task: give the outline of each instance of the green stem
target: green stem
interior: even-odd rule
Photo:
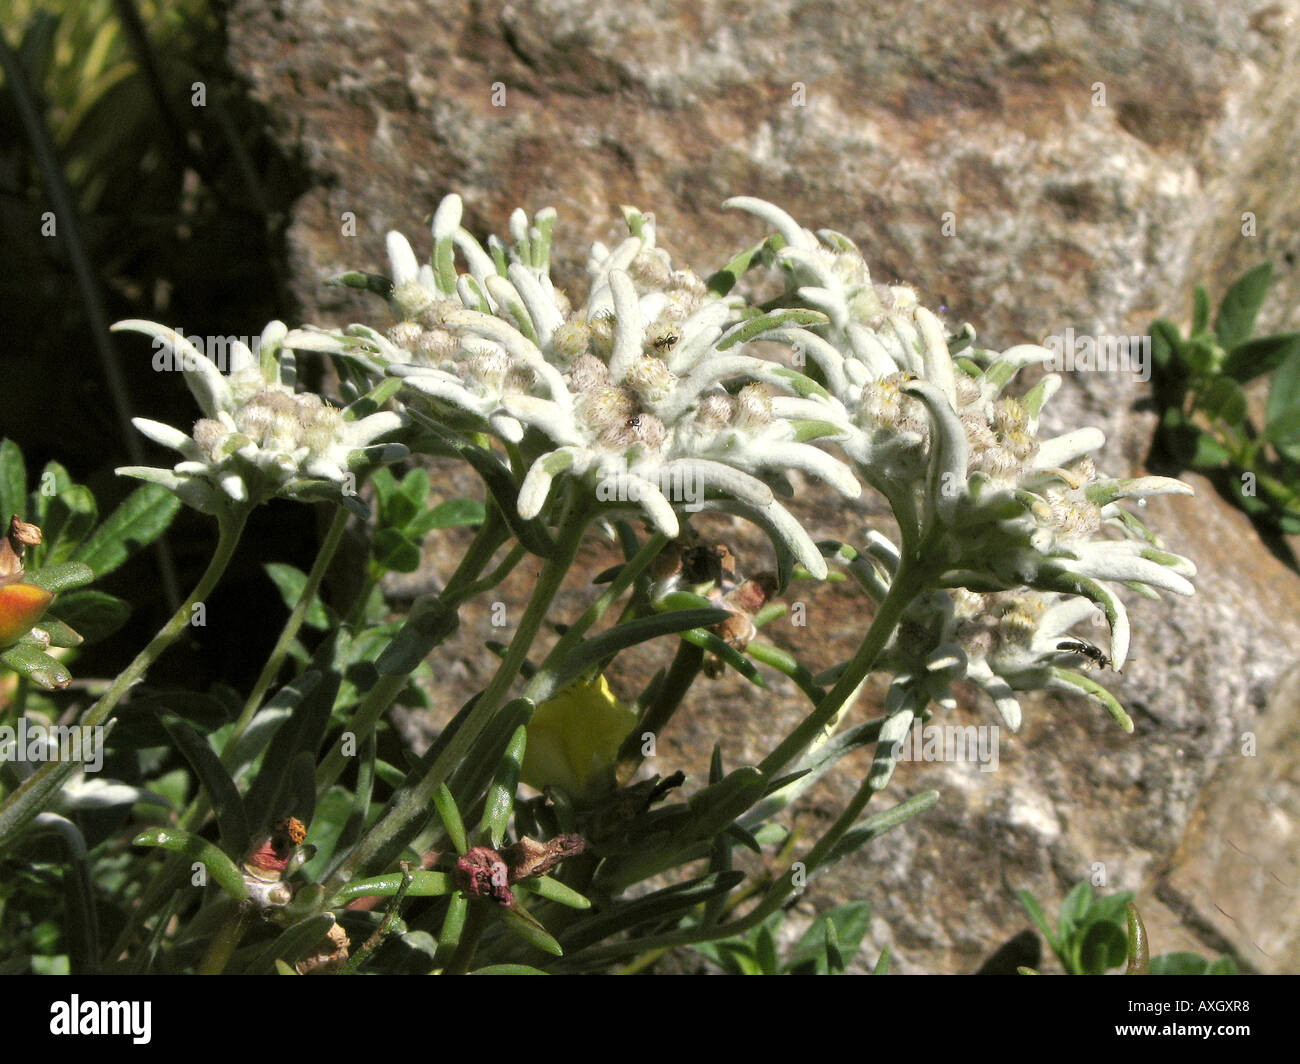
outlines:
[[[703,664],[705,655],[702,648],[685,640],[680,640],[676,654],[656,698],[647,708],[635,727],[623,741],[618,758],[620,765],[639,766],[645,758],[643,734],[650,732],[657,740],[694,682]]]
[[[840,675],[836,683],[815,708],[757,767],[771,778],[775,778],[812,743],[820,732],[845,706],[871,671],[876,661],[906,609],[931,579],[928,570],[909,562],[905,557],[893,579],[888,593],[881,603],[861,644]]]
[[[479,592],[481,581],[475,580],[508,534],[504,521],[494,507],[438,598],[453,610]],[[358,745],[371,733],[382,716],[405,686],[410,673],[380,676],[356,710],[344,731],[353,734]],[[318,799],[325,794],[342,773],[345,763],[341,744],[335,743],[317,771],[316,778]],[[506,561],[516,554],[512,549]],[[497,571],[506,567],[504,561]]]
[[[343,535],[349,514],[347,510],[340,505],[323,541],[299,598],[286,622],[279,638],[251,691],[244,707],[222,749],[222,763],[229,768],[238,742],[261,705],[263,697],[278,674],[290,647],[300,630],[327,570],[334,557]]]
[[[854,695],[871,670],[910,602],[927,586],[932,574],[923,566],[907,560],[917,555],[906,555],[860,646],[835,684],[807,718],[758,766],[773,779],[803,752]],[[754,928],[779,908],[796,888],[793,863],[789,871],[774,882],[760,903],[745,916],[725,924],[686,929],[585,950],[568,960],[580,959],[585,965],[629,954],[731,937]],[[868,776],[832,826],[820,837],[800,863],[803,876],[810,876],[824,861],[855,822],[875,792]]]
[[[197,970],[199,975],[218,975],[223,972],[244,933],[248,915],[242,905],[231,902],[231,910],[211,941],[207,951]]]
[[[668,537],[659,532],[650,537],[634,557],[623,566],[617,576],[574,624],[568,628],[546,657],[524,691],[525,696],[547,688],[557,664],[563,662],[580,642],[588,630],[603,617],[608,610],[655,559],[668,541]]]
[[[586,513],[578,513],[565,523],[558,537],[559,549],[553,557],[546,559],[523,617],[492,679],[463,725],[417,783],[393,803],[335,872],[327,889],[336,889],[349,880],[414,818],[426,816],[434,793],[472,748],[492,717],[502,705],[523,664],[556,595],[576,556],[586,522]]]
[[[189,627],[193,606],[207,598],[217,585],[231,559],[240,539],[248,512],[242,508],[219,520],[219,539],[206,571],[192,592],[150,642],[118,676],[100,699],[89,709],[80,722],[81,727],[101,727],[112,715],[118,704],[134,684],[142,678],[161,654]],[[61,786],[78,768],[78,761],[51,761],[35,772],[0,805],[0,849],[8,845],[36,814],[40,812]]]

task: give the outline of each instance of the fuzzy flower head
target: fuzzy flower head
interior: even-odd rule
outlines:
[[[1126,499],[1192,491],[1179,481],[1160,477],[1113,479],[1100,476],[1089,455],[1105,442],[1101,431],[1088,427],[1045,439],[1039,433],[1041,409],[1061,385],[1059,376],[1047,375],[1020,398],[1004,392],[1020,369],[1050,359],[1047,349],[1025,344],[1000,353],[971,347],[975,332],[968,326],[951,338],[936,315],[919,305],[910,289],[874,286],[858,251],[846,237],[826,231],[814,236],[778,208],[757,199],[729,202],[766,220],[778,233],[765,244],[785,277],[789,296],[824,313],[826,322],[780,331],[780,338],[802,346],[851,423],[850,435],[837,441],[863,478],[886,495],[898,520],[903,541],[900,555],[931,572],[935,585],[989,592],[1031,588],[1048,595],[1084,598],[1102,610],[1111,628],[1112,654],[1119,668],[1128,654],[1128,618],[1115,589],[1122,584],[1148,595],[1162,590],[1191,595],[1192,562],[1160,548],[1154,535],[1122,504]]]
[[[376,404],[371,396],[340,409],[314,393],[297,391],[294,358],[283,342],[288,331],[281,322],[271,322],[262,333],[257,355],[241,342],[230,344],[229,376],[181,334],[148,321],[132,320],[119,323],[113,329],[139,331],[169,346],[203,415],[188,434],[170,426],[138,417],[132,422],[149,439],[180,452],[183,460],[169,470],[149,467],[124,467],[116,472],[161,484],[204,513],[223,514],[237,507],[253,507],[274,496],[298,499],[330,499],[356,508],[356,476],[362,468],[404,456],[406,449],[398,445],[371,445],[376,438],[401,428],[405,419],[393,412],[371,412]]]
[[[842,406],[805,374],[741,351],[744,344],[779,327],[823,320],[818,312],[799,311],[760,316],[711,292],[690,270],[677,270],[655,242],[654,217],[624,208],[630,235],[611,249],[596,243],[588,260],[589,294],[581,307],[552,285],[548,272],[553,211],[542,211],[532,223],[519,211],[511,219],[511,243],[492,239],[486,251],[459,225],[460,202],[450,196],[434,215],[434,259],[420,266],[403,237],[389,235],[392,281],[390,309],[406,317],[385,334],[354,327],[343,337],[293,335],[290,342],[356,357],[405,381],[409,398],[427,403],[426,416],[444,428],[487,432],[517,450],[524,465],[517,510],[527,520],[557,509],[557,481],[570,482],[603,513],[634,511],[667,536],[679,535],[682,514],[712,508],[746,517],[766,529],[781,553],[823,576],[826,564],[805,531],[776,499],[773,488],[789,490],[785,472],[795,469],[826,481],[850,499],[862,490],[847,466],[808,441],[850,432]],[[455,274],[452,249],[463,254],[469,273]]]

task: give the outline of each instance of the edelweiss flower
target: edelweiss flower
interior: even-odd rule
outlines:
[[[388,237],[393,279],[390,307],[404,318],[384,335],[353,327],[345,337],[295,334],[287,342],[363,359],[371,367],[383,366],[430,402],[433,415],[454,428],[458,417],[518,448],[526,469],[517,503],[521,517],[532,518],[544,512],[556,477],[579,478],[606,512],[633,509],[670,537],[680,533],[679,510],[719,509],[752,519],[814,574],[825,575],[825,561],[803,529],[776,500],[771,484],[789,469],[803,470],[855,498],[862,489],[845,465],[807,441],[851,432],[843,407],[807,376],[773,362],[732,351],[734,347],[783,325],[820,321],[823,315],[801,311],[740,320],[738,304],[715,297],[691,271],[674,271],[666,254],[655,246],[653,217],[625,208],[631,236],[611,250],[595,244],[589,261],[590,295],[578,312],[547,276],[553,212],[541,212],[531,227],[521,211],[511,217],[512,247],[491,240],[489,254],[459,225],[460,202],[448,196],[434,217],[434,263],[420,267],[403,237]],[[451,245],[463,252],[471,273],[457,277],[452,272]],[[729,391],[725,381],[748,382]]]
[[[1188,559],[1165,552],[1135,516],[1118,505],[1121,499],[1192,491],[1179,481],[1158,477],[1119,480],[1100,478],[1087,454],[1105,443],[1102,432],[1090,427],[1045,440],[1038,439],[1040,410],[1062,382],[1049,375],[1019,400],[1001,394],[1020,368],[1052,357],[1045,348],[1025,344],[1001,353],[976,349],[954,361],[940,319],[918,304],[910,289],[874,285],[858,250],[841,235],[823,231],[820,241],[778,208],[755,199],[728,201],[770,222],[785,243],[773,253],[794,296],[826,314],[826,323],[777,330],[777,337],[801,346],[823,374],[829,393],[842,405],[852,431],[839,442],[862,476],[888,497],[900,525],[904,555],[935,575],[936,585],[986,592],[1028,587],[1047,593],[1089,598],[1106,612],[1116,667],[1123,666],[1129,639],[1127,615],[1111,584],[1122,583],[1153,595],[1152,587],[1190,595],[1195,568]],[[965,325],[961,341],[969,344],[975,332]],[[1102,538],[1102,530],[1113,530],[1121,538]]]
[[[164,424],[139,417],[132,422],[148,438],[178,451],[184,459],[170,470],[147,467],[123,467],[117,473],[159,483],[202,512],[221,515],[235,506],[254,506],[276,495],[298,499],[329,499],[355,506],[355,472],[365,466],[402,457],[407,450],[399,445],[371,445],[376,438],[400,428],[405,420],[394,412],[380,412],[357,418],[361,402],[342,408],[331,406],[315,393],[295,391],[294,359],[283,343],[288,330],[280,321],[270,323],[262,333],[257,356],[239,341],[230,346],[230,377],[223,375],[217,365],[177,332],[152,322],[133,320],[119,322],[113,329],[139,331],[169,345],[204,416],[196,422],[190,435]]]

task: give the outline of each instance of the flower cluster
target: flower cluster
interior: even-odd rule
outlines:
[[[334,407],[312,392],[297,392],[293,355],[283,342],[288,331],[282,322],[271,322],[262,333],[256,356],[244,343],[232,343],[229,377],[182,335],[156,323],[128,319],[113,328],[141,332],[169,345],[203,414],[189,434],[157,421],[136,417],[132,422],[147,438],[179,452],[184,459],[169,470],[150,467],[123,467],[117,473],[157,483],[203,513],[222,514],[238,506],[255,506],[276,495],[294,499],[334,499],[344,503],[356,494],[356,471],[374,464],[393,460],[408,453],[399,445],[372,445],[375,440],[402,427],[405,418],[389,410],[356,417],[360,402],[344,408]]]
[[[656,243],[653,217],[626,210],[631,235],[611,250],[597,243],[589,257],[589,295],[580,309],[551,284],[547,270],[552,212],[541,212],[531,225],[520,211],[511,219],[512,245],[492,239],[487,252],[460,225],[461,201],[452,195],[433,218],[434,261],[420,266],[406,240],[396,233],[387,239],[392,271],[389,304],[398,322],[383,335],[356,325],[342,337],[302,330],[287,340],[295,346],[351,356],[368,369],[381,368],[405,381],[410,401],[421,397],[440,425],[485,431],[518,450],[523,467],[517,508],[524,518],[557,513],[556,478],[575,478],[603,513],[638,512],[668,537],[680,533],[680,513],[716,508],[752,519],[814,574],[825,575],[825,562],[803,528],[777,500],[772,487],[789,489],[784,472],[797,469],[825,481],[851,499],[862,489],[846,465],[808,441],[849,433],[840,405],[805,374],[736,349],[787,324],[821,320],[821,314],[801,312],[759,317],[738,301],[718,298],[690,270],[677,270]],[[469,263],[469,274],[453,274],[449,247],[454,243]]]
[[[900,527],[900,546],[873,532],[863,553],[829,550],[881,601],[905,567],[919,588],[879,663],[895,673],[888,709],[893,716],[950,703],[952,681],[967,678],[990,692],[1009,727],[1020,724],[1015,690],[1068,685],[1105,703],[1123,724],[1128,718],[1104,689],[1069,666],[1089,644],[1067,639],[1071,626],[1100,615],[1110,627],[1109,657],[1121,668],[1130,643],[1127,614],[1115,588],[1191,594],[1192,562],[1163,550],[1123,501],[1191,490],[1174,479],[1102,477],[1089,455],[1105,441],[1096,428],[1040,437],[1040,414],[1062,382],[1050,373],[1020,397],[1006,393],[1017,372],[1051,358],[1045,348],[1025,344],[1000,352],[977,347],[969,324],[952,335],[909,286],[877,284],[853,241],[828,229],[813,234],[771,203],[745,197],[727,202],[764,220],[776,232],[706,283],[657,247],[654,216],[624,207],[629,236],[612,247],[592,246],[585,300],[574,300],[549,278],[554,210],[511,215],[509,238],[480,244],[461,224],[462,204],[453,194],[434,212],[431,261],[422,264],[403,235],[387,235],[391,278],[351,272],[338,281],[384,294],[395,322],[383,332],[360,324],[339,332],[269,326],[259,360],[243,348],[229,382],[194,351],[186,376],[205,414],[191,435],[139,420],[142,431],[186,457],[174,470],[123,470],[165,484],[194,505],[211,509],[218,494],[237,502],[337,488],[374,438],[399,426],[402,415],[378,412],[354,421],[282,377],[288,349],[321,351],[346,359],[388,399],[401,387],[399,407],[436,437],[493,453],[513,479],[518,516],[559,526],[574,513],[639,513],[655,531],[676,538],[693,512],[716,509],[764,527],[777,549],[784,579],[796,560],[817,578],[827,574],[825,555],[776,496],[791,493],[790,470],[808,474],[853,499],[865,481],[887,497]],[[787,291],[767,311],[730,292],[739,274],[760,263],[777,268]],[[791,366],[759,355],[747,345],[760,339],[792,349]],[[184,344],[160,326],[123,324]]]
[[[1062,664],[1086,644],[1063,638],[1071,627],[1101,611],[1110,627],[1111,654],[1118,669],[1128,655],[1128,617],[1115,589],[1121,584],[1152,596],[1160,589],[1190,595],[1195,567],[1188,559],[1166,552],[1122,500],[1170,493],[1191,494],[1190,487],[1169,478],[1102,478],[1088,455],[1105,443],[1101,431],[1089,427],[1044,440],[1039,435],[1039,414],[1062,380],[1049,374],[1020,399],[1003,393],[1020,368],[1049,360],[1047,349],[1025,344],[1000,353],[973,347],[974,331],[967,325],[953,338],[907,287],[874,284],[859,251],[845,236],[831,232],[811,233],[773,205],[747,198],[728,202],[767,221],[778,233],[765,244],[794,301],[824,313],[825,322],[780,328],[771,335],[801,349],[818,368],[851,430],[839,443],[861,477],[886,495],[900,524],[901,549],[876,536],[864,555],[845,554],[868,591],[883,599],[904,556],[931,575],[931,590],[913,601],[882,663],[896,676],[885,710],[893,716],[922,712],[930,702],[950,703],[953,679],[972,679],[994,698],[1008,727],[1019,727],[1020,709],[1012,691],[1040,687],[1071,687],[1102,701],[1130,729],[1127,717],[1104,688]]]

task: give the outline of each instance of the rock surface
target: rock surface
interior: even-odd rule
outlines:
[[[1249,264],[1272,258],[1276,280],[1261,326],[1300,328],[1300,274],[1295,265],[1300,196],[1295,183],[1300,5],[1165,1],[1142,5],[1053,2],[1026,9],[986,3],[858,3],[810,8],[788,0],[619,3],[287,0],[237,0],[230,9],[230,58],[315,175],[292,224],[293,269],[304,318],[322,324],[383,320],[382,308],[319,282],[344,268],[384,270],[383,232],[396,227],[427,253],[419,231],[442,194],[460,192],[472,231],[501,232],[511,208],[558,208],[556,280],[577,279],[588,242],[614,235],[621,202],[655,210],[662,246],[703,272],[760,235],[752,220],[719,209],[731,194],[771,198],[809,227],[833,226],[857,240],[880,281],[904,280],[998,348],[1065,333],[1140,335],[1157,314],[1184,321],[1195,282],[1217,293]],[[1014,892],[1029,887],[1051,911],[1073,882],[1104,873],[1107,889],[1134,889],[1156,951],[1229,949],[1259,971],[1298,971],[1296,696],[1277,689],[1300,644],[1300,579],[1263,549],[1248,522],[1195,477],[1198,497],[1153,503],[1152,525],[1201,568],[1195,599],[1136,605],[1134,660],[1114,687],[1138,722],[1133,738],[1077,703],[1031,701],[1021,734],[1002,737],[997,773],[968,764],[904,764],[886,796],[896,800],[931,786],[944,792],[935,810],[814,883],[799,907],[808,916],[838,900],[867,898],[876,912],[866,954],[891,946],[897,971],[969,971],[1028,923]],[[658,751],[661,763],[701,774],[719,736],[729,765],[761,752],[798,704],[788,688],[760,692],[731,675],[706,688]],[[1112,440],[1101,461],[1111,474],[1140,468],[1150,448],[1149,388],[1130,372],[1076,372],[1053,404],[1051,429],[1097,423]],[[773,636],[821,665],[844,659],[857,640],[862,603],[838,586],[809,590],[809,626]],[[485,679],[485,617],[466,616],[438,697],[448,712]],[[810,825],[853,790],[844,772],[809,797]],[[840,502],[807,492],[796,510],[814,532]],[[752,570],[764,567],[757,538],[742,528],[726,533]],[[996,723],[990,705],[971,701],[951,723]],[[516,617],[531,574],[520,571],[501,593]],[[625,697],[649,661],[636,658],[612,678]],[[448,573],[449,545],[429,543],[431,573]],[[609,561],[609,549],[592,541],[589,573]],[[575,588],[558,611],[571,617],[584,601]],[[472,480],[447,477],[448,496],[470,488]],[[1244,732],[1257,733],[1255,757],[1242,756]],[[855,528],[876,519],[867,505],[853,512]]]

